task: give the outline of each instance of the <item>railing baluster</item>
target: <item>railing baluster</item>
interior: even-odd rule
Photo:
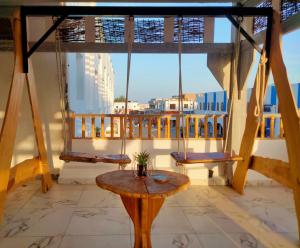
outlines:
[[[105,122],[104,124],[105,118],[103,114],[101,117],[101,138],[105,138]]]
[[[95,138],[95,116],[92,116],[91,119],[91,138]]]
[[[82,116],[82,137],[84,140],[85,136],[85,118],[86,117]]]
[[[178,116],[176,116],[176,138],[178,139],[180,136],[180,117]]]
[[[120,116],[120,139],[122,139],[124,133],[123,120],[124,122],[123,118],[125,117]]]
[[[195,134],[195,138],[198,138],[199,134],[198,121],[198,117],[195,117],[194,120],[194,124]]]
[[[207,138],[208,138],[208,116],[205,116],[204,119],[204,137]]]
[[[282,117],[280,117],[280,138],[284,138],[284,130],[283,126]]]
[[[189,130],[190,120],[189,116],[186,116],[185,118],[185,122],[186,126],[185,124],[186,131],[185,136],[187,138],[189,138]]]
[[[271,116],[270,121],[270,138],[274,138],[275,137],[274,132],[274,123],[275,119],[274,116]]]
[[[152,119],[150,116],[148,119],[148,139],[152,139]]]
[[[110,138],[114,138],[114,118],[112,115],[110,118],[110,125],[111,133],[110,131],[111,135],[110,133]]]
[[[260,127],[260,138],[265,138],[265,118],[266,117],[262,116]]]
[[[132,116],[130,116],[129,119],[129,138],[132,139],[133,139],[133,129]]]
[[[157,138],[160,139],[161,137],[161,117],[157,117]]]
[[[224,115],[223,120],[223,131],[222,136],[224,140],[226,139],[227,129],[227,115]]]
[[[170,116],[168,116],[167,119],[167,138],[170,139],[170,129],[171,131],[170,124]]]
[[[213,132],[214,134],[214,138],[217,138],[218,136],[217,123],[218,125],[218,118],[215,114],[213,118],[214,124],[214,128]]]
[[[143,128],[142,123],[143,125],[143,118],[141,117],[139,117],[139,138],[142,139],[143,138],[143,134],[142,131],[143,133]]]

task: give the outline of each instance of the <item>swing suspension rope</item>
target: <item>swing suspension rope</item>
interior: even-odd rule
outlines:
[[[228,117],[228,121],[227,126],[225,139],[223,147],[223,151],[225,152],[227,151],[227,147],[229,136],[229,128],[231,124],[232,115],[232,111],[234,106],[233,104],[236,90],[238,82],[238,67],[240,59],[240,50],[241,34],[240,29],[241,31],[241,24],[243,20],[242,16],[237,18],[238,24],[238,29],[236,37],[235,46],[234,53],[235,51],[234,58],[234,65],[233,69],[234,69],[233,73],[234,77],[233,82],[232,93],[229,110]],[[232,154],[232,150],[231,148],[231,152]]]
[[[128,48],[127,65],[127,69],[126,88],[125,107],[125,113],[121,123],[122,133],[121,153],[121,156],[125,156],[126,152],[126,134],[127,126],[128,110],[128,106],[129,86],[130,77],[131,63],[131,57],[133,41],[133,32],[134,18],[135,17],[131,16],[129,18],[129,23],[128,42]]]
[[[60,99],[60,106],[62,118],[62,128],[64,144],[64,151],[65,153],[68,149],[68,145],[66,131],[67,133],[66,124],[66,101],[65,86],[64,82],[65,82],[63,74],[63,65],[61,47],[61,42],[60,35],[58,29],[56,29],[55,36],[55,48],[56,54],[55,52],[56,57],[57,75],[57,79],[59,91]],[[54,23],[54,18],[53,21]]]
[[[182,138],[184,154],[184,159],[186,159],[187,155],[186,147],[185,132],[184,112],[183,111],[183,99],[182,80],[182,18],[181,15],[178,19],[178,55],[179,69],[179,73],[178,77],[179,81],[179,87],[178,92],[179,90],[178,103],[178,107],[179,123],[179,127],[181,131],[180,124],[180,120],[181,118],[182,128]],[[178,154],[180,151],[180,135],[177,135],[177,136]]]

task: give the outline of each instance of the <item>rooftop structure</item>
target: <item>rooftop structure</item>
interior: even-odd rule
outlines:
[[[282,56],[281,35],[299,28],[299,3],[291,0],[272,1],[272,7],[263,7],[271,2],[251,1],[234,1],[232,6],[167,6],[62,6],[56,2],[48,6],[42,1],[13,1],[1,1],[0,49],[1,73],[0,108],[2,112],[0,141],[0,247],[41,246],[72,247],[115,246],[156,247],[188,246],[205,247],[235,246],[270,247],[299,247],[300,227],[300,168],[300,126],[298,109]],[[185,114],[181,108],[177,113],[136,115],[131,113],[117,114],[71,114],[68,108],[68,93],[63,79],[67,72],[60,63],[67,52],[86,53],[128,52],[126,86],[126,107],[128,100],[132,53],[178,53],[178,85],[174,85],[183,106],[182,53],[207,53],[207,67],[222,88],[228,92],[227,114]],[[270,73],[273,74],[281,114],[264,114],[263,105]],[[214,23],[216,18],[227,18],[232,25],[231,39],[229,43],[216,43],[214,39]],[[247,93],[248,75],[254,61],[255,49],[260,56],[253,91],[247,106]],[[40,178],[42,193],[37,193],[36,184],[26,184]],[[260,184],[272,186],[280,184],[276,189],[258,188]],[[270,135],[266,135],[266,119],[270,119]],[[274,130],[276,118],[280,123],[278,135]],[[80,122],[80,133],[74,133],[76,121]],[[255,186],[251,194],[249,184]],[[191,184],[189,191],[182,191]]]

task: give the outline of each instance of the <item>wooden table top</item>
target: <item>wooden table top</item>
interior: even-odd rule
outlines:
[[[137,198],[164,198],[177,192],[185,189],[189,186],[190,182],[189,178],[186,176],[178,173],[160,170],[156,170],[152,171],[152,175],[164,175],[168,178],[167,182],[162,183],[154,181],[151,176],[141,179],[135,177],[132,170],[120,170],[103,174],[96,177],[96,183],[99,187],[113,192],[122,196],[132,197]]]

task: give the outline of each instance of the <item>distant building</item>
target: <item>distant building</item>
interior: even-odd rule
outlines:
[[[113,109],[114,107],[114,113],[125,113],[125,102],[114,102],[113,107],[114,105]],[[140,110],[139,103],[135,101],[128,101],[128,113],[132,111],[136,111]]]
[[[154,98],[149,101],[149,109],[154,111],[154,110],[162,112],[178,112],[179,108],[178,96],[173,96],[170,98]],[[196,100],[196,94],[191,94],[187,95],[183,95],[184,100],[183,101],[183,111],[186,113],[193,113],[197,108],[198,104]]]
[[[197,112],[201,113],[204,112],[227,112],[227,95],[225,91],[219,91],[215,92],[211,92],[201,93],[197,95],[197,99],[198,107]],[[264,112],[269,113],[279,113],[278,99],[275,85],[271,85],[267,87],[264,103]],[[291,85],[294,95],[297,107],[300,108],[300,83],[296,83]],[[248,104],[250,99],[252,91],[252,87],[247,90],[247,96]]]
[[[112,63],[109,54],[67,53],[67,66],[68,64],[67,76],[69,95],[70,109],[76,113],[103,113],[108,114],[113,112],[114,90],[114,72]]]

